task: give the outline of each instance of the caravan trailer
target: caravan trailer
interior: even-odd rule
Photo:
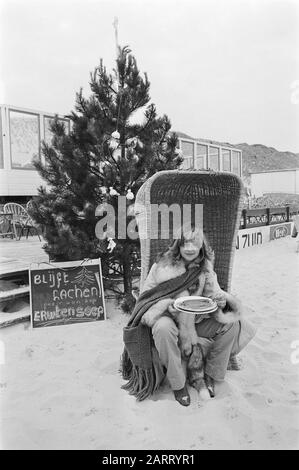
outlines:
[[[0,146],[0,200],[2,204],[8,201],[24,203],[33,196],[37,194],[37,189],[43,182],[32,163],[33,157],[43,158],[41,151],[41,144],[43,140],[50,144],[52,135],[50,128],[50,124],[56,114],[6,105],[0,105],[0,129],[1,133]],[[181,132],[177,132],[180,148],[184,157],[181,169],[210,169],[216,171],[226,171],[242,176],[242,152],[229,144],[224,144],[209,140],[193,138]],[[68,131],[70,130],[70,122],[66,116],[58,115],[58,118],[64,122]]]
[[[0,146],[0,199],[3,204],[8,201],[25,202],[33,196],[37,194],[37,188],[42,184],[42,180],[32,164],[33,157],[43,158],[41,154],[41,144],[42,140],[49,143],[51,140],[51,135],[50,124],[53,119],[55,114],[28,109],[7,105],[0,105],[0,129],[1,133]],[[64,122],[68,130],[70,127],[70,121],[64,116],[57,116]]]

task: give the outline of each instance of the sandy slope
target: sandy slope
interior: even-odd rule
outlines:
[[[122,327],[127,319],[112,305],[108,305],[109,321],[32,330],[26,323],[1,330],[0,335],[5,344],[5,364],[0,366],[1,426],[2,449],[225,449],[260,449],[299,448],[299,396],[298,379],[299,365],[291,363],[291,342],[299,340],[298,313],[299,271],[294,239],[288,238],[237,252],[234,267],[233,289],[248,307],[248,316],[258,327],[258,334],[242,354],[245,364],[244,371],[227,373],[226,381],[218,386],[216,399],[200,404],[195,390],[191,390],[192,405],[186,409],[175,402],[167,385],[152,399],[139,403],[120,388],[122,381],[118,373],[119,359],[122,348]]]

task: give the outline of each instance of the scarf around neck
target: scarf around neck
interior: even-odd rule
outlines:
[[[150,307],[160,300],[168,298],[174,298],[181,292],[187,289],[196,282],[202,270],[201,264],[200,265],[190,266],[186,272],[176,278],[165,281],[153,288],[142,293],[138,299],[129,320],[127,325],[123,331],[124,349],[121,362],[121,370],[123,378],[128,381],[122,388],[128,391],[140,401],[151,395],[159,387],[161,376],[161,370],[159,371],[159,364],[157,352],[154,347],[151,329],[147,326],[140,323],[142,317]]]

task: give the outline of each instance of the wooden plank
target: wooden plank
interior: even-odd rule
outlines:
[[[42,248],[43,242],[41,242],[35,237],[30,237],[30,238],[23,240],[0,239],[0,280],[9,276],[11,277],[16,274],[28,274],[30,264],[36,262],[48,261],[48,256]]]
[[[10,277],[10,278],[16,275],[23,274],[21,275],[28,274],[29,270],[29,266],[19,265],[21,266],[12,266],[5,269],[5,268],[0,269],[0,279],[4,279],[8,277]]]
[[[12,313],[5,313],[1,312],[0,315],[0,328],[2,328],[14,325],[21,322],[30,321],[30,313],[29,308],[28,306],[28,310]]]
[[[28,296],[29,294],[29,285],[25,285],[27,286],[18,287],[18,288],[0,292],[0,302],[17,299],[17,298],[22,297]]]

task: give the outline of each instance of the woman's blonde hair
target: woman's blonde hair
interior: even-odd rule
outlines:
[[[191,267],[198,266],[203,267],[208,259],[213,265],[214,259],[214,254],[211,247],[208,242],[206,235],[203,232],[202,228],[197,228],[193,226],[188,225],[184,225],[176,232],[173,242],[169,247],[164,253],[159,254],[157,261],[167,264],[175,265],[181,261],[182,257],[180,251],[180,247],[184,245],[185,242],[191,240],[197,242],[200,247],[200,251],[198,257],[188,266]]]

